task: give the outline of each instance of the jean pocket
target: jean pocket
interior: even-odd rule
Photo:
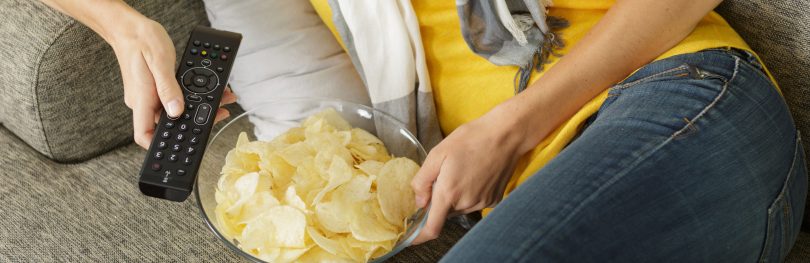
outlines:
[[[636,79],[629,77],[628,80],[633,79],[633,80],[619,83],[610,88],[609,95],[619,95],[617,93],[623,90],[627,89],[647,83],[660,81],[679,80],[683,79],[690,80],[708,80],[719,81],[720,86],[724,86],[728,82],[727,78],[719,74],[711,72],[691,64],[685,63],[674,67],[647,75]],[[637,74],[644,71],[643,67],[636,75]]]
[[[790,170],[780,191],[767,210],[767,225],[765,241],[763,247],[760,257],[759,262],[782,262],[794,244],[800,230],[806,200],[808,181],[801,139],[797,132],[796,145],[794,151],[794,156]]]

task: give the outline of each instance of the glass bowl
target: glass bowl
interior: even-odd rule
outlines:
[[[227,239],[218,229],[218,223],[214,213],[216,206],[215,195],[216,187],[227,152],[233,148],[240,132],[246,132],[251,140],[269,140],[290,128],[295,127],[309,116],[328,108],[332,108],[354,127],[363,129],[379,137],[388,149],[390,153],[397,157],[408,157],[422,165],[427,153],[414,135],[406,129],[404,124],[387,113],[359,104],[329,98],[304,98],[268,102],[233,118],[217,131],[207,146],[196,180],[195,195],[203,218],[210,230],[231,249],[237,254],[253,262],[265,262],[239,249],[234,240]],[[409,219],[406,231],[395,245],[392,251],[380,257],[371,260],[371,262],[382,262],[406,248],[418,234],[426,222],[428,208],[417,210]],[[262,127],[257,129],[256,122]]]

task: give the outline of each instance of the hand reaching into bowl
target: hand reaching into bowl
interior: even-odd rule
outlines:
[[[124,102],[133,112],[134,141],[143,148],[148,148],[154,134],[154,127],[160,116],[161,109],[165,109],[169,117],[178,117],[184,112],[184,98],[175,76],[175,60],[176,52],[172,41],[164,28],[159,23],[144,16],[120,0],[102,0],[82,1],[60,0],[43,0],[44,3],[76,19],[91,28],[112,46],[121,69],[125,95]],[[228,87],[223,94],[222,105],[235,102],[236,98]],[[228,110],[221,108],[216,112],[215,123],[229,116]]]

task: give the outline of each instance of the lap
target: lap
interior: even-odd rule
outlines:
[[[765,246],[769,212],[791,173],[798,182],[806,181],[803,160],[798,157],[796,133],[786,108],[767,78],[750,65],[722,51],[710,51],[683,55],[652,63],[612,89],[607,100],[594,120],[581,136],[500,204],[449,252],[445,261],[457,261],[490,259],[500,261],[654,261],[755,261]],[[804,195],[805,188],[789,181],[793,195]]]

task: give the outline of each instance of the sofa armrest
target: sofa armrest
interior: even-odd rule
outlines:
[[[0,27],[0,73],[0,123],[32,147],[49,158],[62,162],[76,162],[91,158],[116,147],[132,141],[131,111],[123,103],[123,86],[117,61],[111,47],[87,27],[37,1],[25,0],[0,0],[0,16],[4,20]],[[169,1],[153,0],[135,1],[126,1],[141,13],[163,24],[174,42],[178,57],[184,49],[188,35],[196,25],[208,23],[202,1],[196,0]]]

